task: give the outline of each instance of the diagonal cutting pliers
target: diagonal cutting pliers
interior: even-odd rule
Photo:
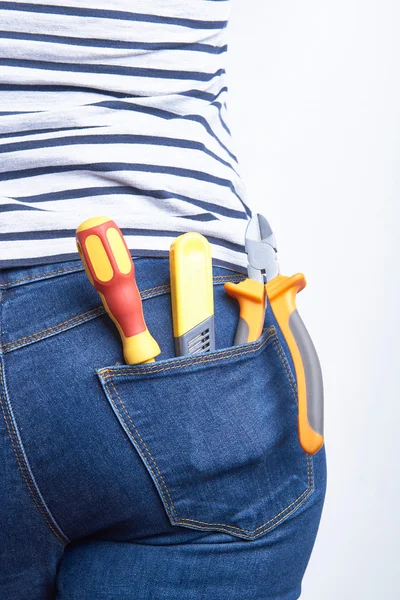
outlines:
[[[296,294],[306,286],[305,275],[298,273],[290,277],[280,275],[275,237],[267,220],[258,213],[250,221],[246,229],[245,248],[248,259],[248,278],[238,284],[228,283],[224,285],[226,292],[239,302],[240,315],[234,343],[236,345],[257,340],[263,330],[267,302],[269,302],[273,313],[287,344],[295,369],[298,394],[298,426],[300,445],[309,454],[314,454],[323,446],[323,387],[322,374],[319,359],[310,336],[296,308]]]

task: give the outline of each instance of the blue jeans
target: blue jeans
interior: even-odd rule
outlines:
[[[224,281],[241,281],[245,276],[222,268],[214,268],[216,352],[195,356],[174,358],[169,288],[168,259],[140,258],[135,260],[137,282],[142,294],[145,320],[163,351],[155,363],[137,366],[124,365],[119,334],[89,282],[79,261],[0,270],[1,321],[0,514],[0,597],[9,600],[296,600],[300,595],[302,578],[315,541],[325,493],[326,471],[324,447],[313,458],[305,454],[298,443],[296,385],[288,349],[270,310],[266,314],[264,333],[258,341],[232,347],[238,316],[238,304],[224,292]]]

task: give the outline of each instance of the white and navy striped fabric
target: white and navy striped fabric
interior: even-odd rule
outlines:
[[[187,231],[198,231],[209,239],[216,264],[243,267],[246,263],[244,251],[244,233],[251,212],[247,206],[227,123],[226,105],[227,91],[224,65],[227,48],[226,31],[230,0],[54,0],[47,2],[4,2],[0,0],[0,268],[57,262],[79,258],[75,244],[75,229],[88,217],[105,215],[115,220],[121,229],[134,256],[167,256],[170,244],[176,236]]]

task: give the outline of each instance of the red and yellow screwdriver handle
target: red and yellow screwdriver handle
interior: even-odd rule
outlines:
[[[296,294],[306,286],[306,281],[303,274],[299,273],[289,277],[279,275],[268,282],[265,286],[265,291],[272,310],[288,346],[295,368],[298,392],[298,430],[300,443],[305,452],[312,455],[316,453],[322,446],[324,442],[323,433],[323,387],[321,367],[315,348],[307,330],[296,308]],[[264,288],[263,284],[247,279],[239,284],[225,284],[226,292],[238,300],[240,308],[240,315],[239,326],[250,331],[246,341],[254,341],[260,336],[264,320],[264,315],[260,320],[261,293],[258,286]],[[242,319],[246,320],[246,325],[241,324]],[[254,291],[253,297],[250,290]]]
[[[126,364],[137,364],[155,361],[154,357],[160,354],[160,348],[148,330],[143,315],[141,297],[136,284],[134,267],[132,259],[122,233],[114,221],[106,217],[94,217],[83,222],[78,228],[76,234],[76,242],[82,262],[89,280],[99,294],[107,312],[117,327],[122,340],[124,357]]]

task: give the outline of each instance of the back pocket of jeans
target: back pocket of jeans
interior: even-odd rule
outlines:
[[[308,499],[312,492],[312,462],[299,445],[297,429],[297,396],[295,383],[275,330],[272,326],[257,341],[203,355],[175,358],[137,366],[115,366],[98,369],[97,373],[109,402],[123,429],[141,458],[158,491],[171,524],[207,531],[220,531],[245,539],[255,539],[269,531],[291,515]]]

